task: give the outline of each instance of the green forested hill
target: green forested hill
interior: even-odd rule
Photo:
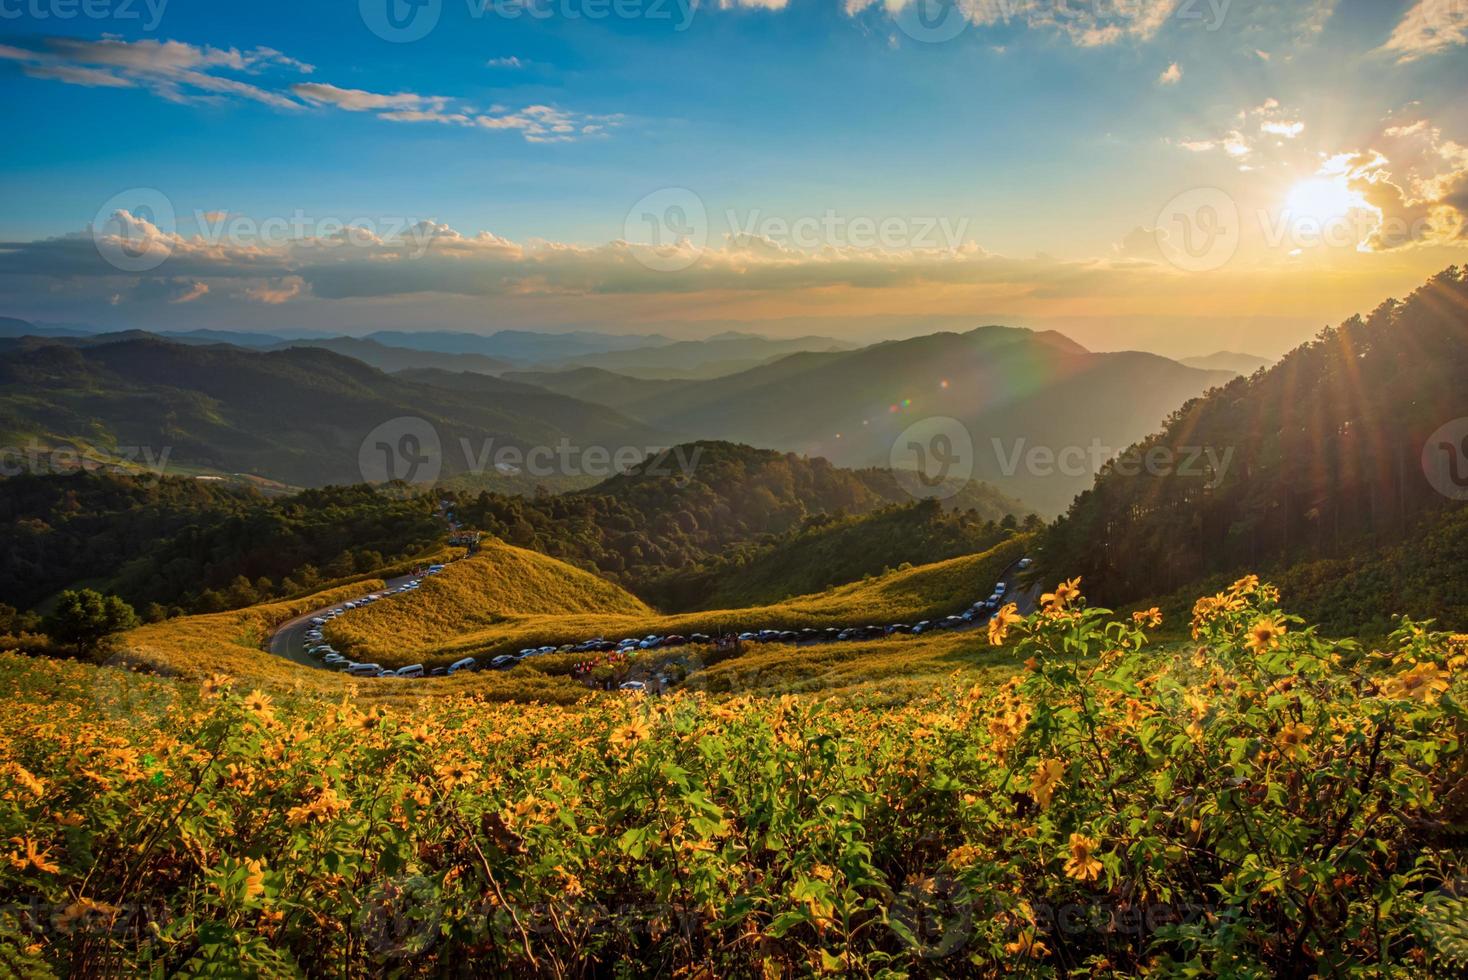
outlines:
[[[118,594],[141,610],[151,602],[198,612],[245,605],[330,580],[379,569],[387,561],[413,556],[442,537],[443,527],[429,498],[395,498],[362,486],[311,490],[289,497],[266,498],[255,492],[191,479],[147,479],[101,474],[23,475],[0,480],[0,601],[25,610],[64,588],[87,584]]]
[[[982,520],[975,511],[944,511],[935,499],[902,506],[894,505],[866,515],[811,515],[799,527],[762,546],[711,559],[704,566],[670,574],[648,587],[649,598],[664,609],[715,609],[778,603],[789,596],[815,593],[906,565],[922,565],[986,551],[1017,533],[1015,521]],[[975,583],[978,590],[991,583]]]
[[[12,444],[79,444],[111,450],[119,446],[167,447],[172,464],[218,471],[250,473],[301,486],[359,482],[358,452],[365,436],[381,423],[401,417],[420,417],[435,426],[442,446],[442,472],[449,477],[471,469],[482,446],[553,446],[565,438],[575,446],[643,447],[666,444],[667,438],[652,428],[604,407],[533,388],[461,391],[395,377],[339,354],[309,346],[261,353],[227,346],[186,346],[147,338],[81,347],[46,343],[11,347],[0,354],[0,436]]]
[[[1170,592],[1212,575],[1331,559],[1361,559],[1410,537],[1421,520],[1458,504],[1430,483],[1424,467],[1424,447],[1434,467],[1468,469],[1468,445],[1426,445],[1445,423],[1468,419],[1468,272],[1455,268],[1442,273],[1401,302],[1389,301],[1365,317],[1354,317],[1290,353],[1268,371],[1232,383],[1180,408],[1161,431],[1136,446],[1132,459],[1153,451],[1185,459],[1201,446],[1230,457],[1222,473],[1126,472],[1123,465],[1110,465],[1045,537],[1045,565],[1056,574],[1084,574],[1093,597],[1112,604]]]
[[[650,583],[712,561],[740,561],[777,543],[782,536],[803,526],[812,515],[864,515],[892,505],[913,503],[889,470],[843,470],[820,458],[813,459],[727,443],[697,443],[676,447],[673,453],[580,492],[529,498],[486,493],[459,495],[455,513],[461,520],[522,546],[601,572],[646,597]],[[1024,515],[1028,508],[982,483],[971,483],[945,502],[950,510],[964,511],[971,525]],[[904,554],[893,558],[874,550],[850,567],[874,563],[876,568],[910,559]],[[679,460],[694,464],[687,475],[678,469]],[[660,599],[669,591],[659,587]]]

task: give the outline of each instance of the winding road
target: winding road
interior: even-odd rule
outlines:
[[[311,628],[310,620],[338,607],[343,603],[334,603],[302,614],[279,625],[269,642],[269,652],[275,655],[302,665],[337,672],[305,652],[307,646],[305,635]],[[379,593],[389,589],[395,589],[406,584],[417,576],[411,574],[385,580],[385,588],[373,591]]]
[[[311,657],[307,652],[306,634],[311,628],[310,620],[342,605],[340,602],[306,612],[281,624],[271,637],[268,648],[270,653],[304,666],[336,672],[340,671]],[[1006,601],[1015,603],[1020,614],[1027,615],[1034,611],[1042,587],[1038,584],[1021,591],[1013,588],[1005,597]],[[379,594],[396,589],[419,577],[411,574],[385,580],[385,587],[373,591]],[[1017,560],[1006,568],[997,581],[1010,582],[1020,566]],[[977,618],[974,622],[955,627],[950,631],[961,631],[985,625],[987,618]],[[392,593],[378,601],[390,601],[398,593]]]

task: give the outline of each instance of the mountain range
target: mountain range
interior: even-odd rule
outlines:
[[[1237,376],[1234,371],[1205,371],[1141,352],[1093,353],[1058,333],[987,325],[965,333],[941,333],[848,351],[801,352],[737,374],[696,382],[644,382],[599,369],[510,375],[587,401],[597,401],[683,437],[722,439],[827,458],[841,466],[923,466],[903,434],[924,419],[952,419],[940,424],[972,444],[961,451],[975,478],[990,482],[1044,514],[1059,513],[1090,483],[1102,461],[1153,431],[1186,401]]]
[[[211,471],[255,473],[300,486],[361,482],[364,475],[359,459],[365,439],[377,426],[406,418],[423,419],[436,429],[440,452],[422,444],[418,452],[438,458],[445,477],[483,469],[483,448],[553,446],[566,439],[575,446],[642,447],[668,445],[667,433],[606,408],[540,389],[512,386],[481,375],[485,386],[466,391],[394,376],[332,351],[305,346],[273,351],[250,351],[224,345],[188,346],[145,337],[92,344],[12,342],[0,357],[0,437],[11,444],[82,445],[109,452],[128,447],[169,448],[171,465]]]

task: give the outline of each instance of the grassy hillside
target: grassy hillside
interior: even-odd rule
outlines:
[[[662,434],[606,408],[543,391],[463,392],[402,380],[327,350],[303,347],[263,353],[224,346],[188,346],[153,340],[137,340],[78,347],[52,343],[0,352],[0,437],[21,446],[35,439],[43,445],[74,444],[113,452],[130,445],[170,450],[169,464],[221,471],[254,473],[299,486],[360,482],[359,452],[367,435],[380,424],[403,418],[422,418],[436,429],[443,475],[452,476],[472,470],[489,439],[497,447],[555,446],[564,438],[575,446],[645,446],[667,444]],[[432,445],[420,449],[433,457]]]
[[[417,591],[349,613],[328,625],[327,637],[339,649],[376,662],[410,656],[415,650],[443,645],[466,633],[478,633],[493,629],[498,624],[526,617],[600,615],[651,618],[654,613],[644,604],[612,583],[538,553],[490,541],[475,556],[452,564],[439,574],[426,579]]]
[[[1031,536],[1019,535],[983,553],[884,574],[814,594],[797,596],[765,605],[665,615],[627,610],[602,612],[584,608],[569,608],[562,612],[483,612],[480,608],[433,605],[434,613],[420,612],[416,606],[385,602],[368,609],[371,619],[357,620],[352,612],[332,622],[328,635],[337,649],[360,660],[397,665],[418,662],[432,665],[451,662],[465,655],[493,655],[546,644],[558,645],[598,636],[614,639],[650,634],[735,633],[746,630],[840,627],[915,621],[957,613],[986,594],[1002,572],[1026,553]]]

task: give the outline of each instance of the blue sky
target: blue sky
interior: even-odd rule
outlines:
[[[1169,316],[1195,324],[1205,348],[1231,323],[1279,324],[1307,333],[1464,258],[1460,204],[1468,181],[1465,33],[1468,15],[1461,0],[1298,0],[963,0],[922,0],[957,36],[924,43],[916,6],[796,0],[688,7],[672,0],[610,0],[541,0],[542,16],[471,10],[469,0],[441,0],[435,24],[420,40],[392,44],[372,31],[392,0],[314,4],[165,2],[158,17],[140,0],[80,15],[80,0],[0,1],[0,111],[9,139],[0,186],[0,314],[129,325],[257,327],[416,323],[436,327],[595,325],[617,330],[659,321],[697,333],[697,324],[859,319],[863,314],[996,317],[1142,344],[1125,325]],[[308,237],[336,223],[366,221],[380,237],[419,221],[463,238],[417,261],[395,288],[379,240],[354,257],[372,263],[369,296],[340,268],[320,272],[296,241],[248,240],[253,228],[273,219]],[[167,261],[136,273],[82,260],[74,245],[108,199],[140,188],[161,193],[176,214]],[[1151,244],[1177,196],[1198,188],[1218,189],[1242,215],[1240,239],[1221,266],[1166,261],[1181,239]],[[606,250],[637,227],[635,202],[670,187],[690,191],[703,210],[692,266]],[[1318,247],[1267,235],[1271,215],[1310,206],[1324,222],[1349,220],[1357,240]],[[207,249],[191,246],[204,213],[233,216],[237,229]],[[896,233],[872,245],[851,224],[892,222]],[[819,239],[792,241],[779,222],[820,223]],[[1392,240],[1371,230],[1397,217],[1404,230]],[[923,229],[942,218],[951,233],[936,238]],[[732,243],[730,223],[754,235]]]

